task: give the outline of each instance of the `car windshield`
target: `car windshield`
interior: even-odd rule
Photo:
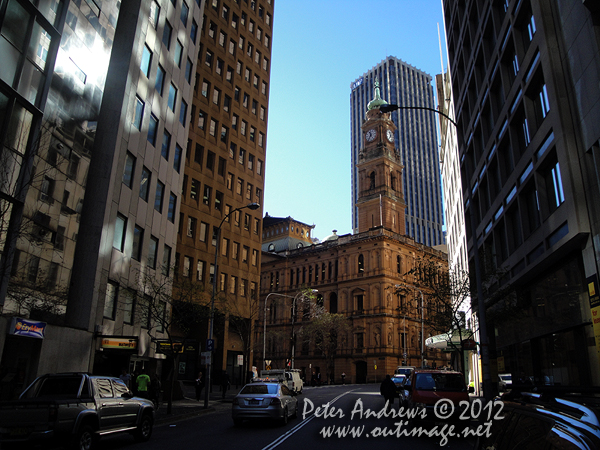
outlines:
[[[240,391],[240,395],[255,394],[277,394],[278,386],[274,384],[251,384],[246,386]]]
[[[417,374],[415,386],[415,389],[420,390],[449,391],[453,391],[457,392],[464,391],[466,388],[462,375],[455,373],[456,374],[444,373],[424,373],[420,374]]]

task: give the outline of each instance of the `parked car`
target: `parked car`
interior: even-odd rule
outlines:
[[[298,401],[296,397],[296,393],[290,390],[287,385],[276,381],[259,381],[245,385],[241,390],[234,398],[232,404],[232,417],[235,425],[238,426],[242,424],[245,419],[266,419],[275,420],[285,425],[290,417],[295,418],[298,414]]]
[[[132,433],[138,442],[150,440],[154,423],[155,407],[151,401],[141,398],[134,397],[125,384],[118,378],[91,375],[84,373],[60,373],[43,375],[35,380],[20,396],[18,400],[0,403],[0,441],[3,447],[23,447],[38,443],[45,444],[49,442],[81,450],[90,450],[101,436],[121,432]]]
[[[511,374],[499,374],[498,376],[499,380],[498,387],[500,392],[505,392],[511,389],[512,385],[512,379]]]
[[[501,397],[502,405],[501,414],[505,419],[492,421],[491,433],[478,439],[474,448],[480,450],[492,448],[498,450],[511,450],[516,448],[555,449],[600,449],[600,390],[596,388],[576,388],[540,386],[536,387],[531,386],[532,392],[521,392],[515,388]]]
[[[452,401],[454,405],[454,415],[449,419],[456,420],[460,414],[461,410],[458,404],[462,401],[469,401],[469,393],[474,392],[472,387],[467,389],[463,374],[459,372],[443,370],[415,370],[412,375],[408,402],[409,407],[413,407],[426,408],[428,420],[440,420],[435,416],[434,407],[437,401],[441,399],[448,399]]]
[[[401,374],[405,375],[410,378],[416,367],[412,366],[398,366],[396,370],[395,369],[395,374]]]
[[[274,369],[270,370],[261,370],[261,378],[276,379],[280,381],[285,381],[289,389],[299,394],[301,394],[303,390],[303,382],[300,376],[300,370],[296,369]]]

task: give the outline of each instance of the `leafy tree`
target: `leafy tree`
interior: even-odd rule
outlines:
[[[340,338],[346,335],[352,328],[350,322],[343,314],[331,313],[327,312],[318,299],[315,299],[315,294],[312,292],[302,296],[301,304],[304,318],[310,319],[307,324],[303,323],[298,335],[303,342],[312,343],[316,353],[320,353],[326,362],[326,373],[333,377],[334,373],[334,361]]]

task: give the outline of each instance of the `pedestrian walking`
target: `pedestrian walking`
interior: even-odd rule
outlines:
[[[386,377],[382,383],[381,382],[380,391],[381,395],[384,397],[386,404],[386,409],[392,408],[394,403],[394,399],[396,395],[396,387],[395,383],[391,380],[391,376],[386,374]]]
[[[342,384],[345,385],[345,379],[346,375],[344,371],[341,375],[342,380]]]
[[[202,390],[204,387],[205,383],[202,370],[200,371],[196,380],[195,379],[195,383],[196,401],[200,401]]]
[[[221,382],[222,392],[222,398],[225,398],[226,391],[228,390],[230,383],[228,372],[224,370],[222,376]]]
[[[123,368],[122,371],[121,375],[119,377],[125,384],[129,390],[130,389],[131,389],[130,383],[131,379],[131,375],[128,373],[126,368]]]
[[[161,395],[162,387],[160,378],[158,374],[155,374],[152,378],[151,383],[150,398],[154,404],[156,409],[158,409],[159,405],[160,395]]]
[[[146,399],[150,399],[149,394],[149,390],[151,382],[150,376],[146,372],[144,369],[141,373],[136,379],[137,391],[137,395]]]

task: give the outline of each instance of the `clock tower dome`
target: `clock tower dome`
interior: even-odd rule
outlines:
[[[375,97],[368,105],[367,117],[362,126],[364,137],[364,147],[360,154],[356,166],[358,170],[358,196],[356,205],[358,210],[358,233],[363,232],[375,227],[382,227],[398,234],[405,235],[405,212],[406,204],[404,200],[402,176],[403,167],[400,161],[400,156],[395,146],[395,132],[397,128],[390,117],[390,113],[381,112],[380,107],[388,103],[380,97],[379,83],[375,81]]]

